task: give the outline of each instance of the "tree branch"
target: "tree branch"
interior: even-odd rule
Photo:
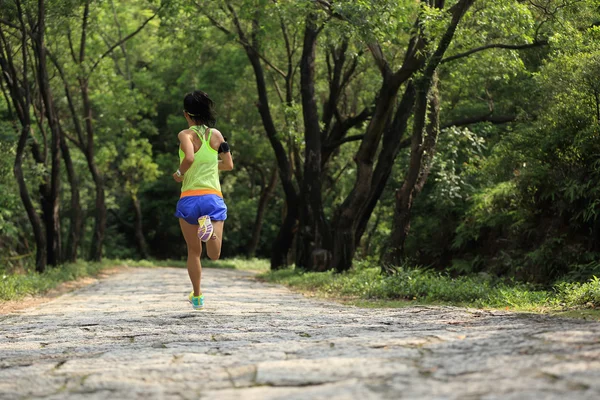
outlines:
[[[494,48],[508,49],[515,50],[519,50],[538,47],[548,45],[548,40],[541,40],[543,41],[538,41],[528,44],[517,45],[505,44],[490,44],[475,48],[468,51],[451,56],[443,59],[440,63],[444,63],[456,60],[457,59],[463,58],[475,53],[489,49]]]
[[[363,55],[361,50],[356,57],[354,57],[352,63],[348,69],[346,70],[342,79],[342,82],[340,86],[341,89],[345,88],[346,86],[350,81],[358,65],[358,58]]]
[[[65,137],[77,147],[80,148],[84,147],[78,141],[78,140],[70,135],[63,131],[63,136]]]
[[[239,36],[244,42],[249,43],[241,26],[239,19],[235,10],[229,1],[225,1],[225,3],[227,7],[233,18],[233,21],[236,28]]]
[[[250,50],[254,51],[261,60],[276,72],[283,77],[286,78],[286,74],[280,69],[273,64],[265,57],[248,41],[244,32],[242,29],[238,19],[237,14],[233,8],[228,2],[228,7],[232,15],[236,29],[238,33],[236,41],[243,46],[246,51]],[[203,15],[207,17],[212,24],[217,28],[229,36],[234,36],[233,32],[222,25],[212,16],[205,12],[205,8],[199,4],[195,2],[195,4]]]
[[[120,46],[128,40],[135,36],[137,34],[153,19],[157,16],[159,11],[162,7],[162,4],[158,10],[139,27],[133,32],[117,42],[112,46],[104,53],[100,57],[94,64],[87,75],[90,76],[95,69],[103,58],[110,54],[114,49]]]
[[[502,115],[498,116],[489,114],[485,115],[467,117],[459,119],[446,123],[441,126],[441,129],[445,129],[450,127],[455,126],[459,127],[483,122],[489,122],[493,124],[502,124],[506,123],[513,122],[517,119],[517,115]]]
[[[343,73],[344,67],[346,60],[346,54],[349,43],[347,39],[345,39],[338,48],[333,46],[329,47],[326,55],[329,83],[329,95],[323,105],[322,121],[324,126],[323,131],[324,134],[328,134],[331,122],[333,117],[336,113],[337,106],[343,90],[342,81],[345,76]],[[330,58],[333,60],[333,65],[331,65]]]
[[[280,19],[280,25],[284,39],[286,47],[286,51],[288,59],[288,73],[291,69],[292,63],[292,58],[293,54],[292,47],[290,43],[288,32],[281,14],[279,15]]]
[[[358,134],[360,135],[355,135],[346,137],[336,142],[328,144],[325,146],[332,149],[341,146],[342,144],[354,141],[358,141],[363,139],[365,135],[363,134]]]
[[[266,64],[276,72],[280,75],[285,78],[286,76],[286,74],[280,69],[274,65],[261,54],[260,52],[256,51],[259,58]]]
[[[72,58],[75,63],[78,64],[78,61],[75,53],[71,35],[71,30],[69,25],[67,25],[67,37],[70,51],[71,55]]]
[[[210,15],[202,11],[203,9],[199,4],[195,3],[196,5],[201,11],[209,20],[212,24],[227,35],[229,36],[233,36],[234,34],[229,30],[222,25],[215,19]],[[244,44],[242,42],[238,41],[240,44]]]
[[[399,142],[399,149],[402,149],[410,147],[412,141],[411,137],[408,137]]]
[[[0,24],[3,24],[15,29],[20,30],[21,28],[17,25],[3,19],[0,19]]]
[[[335,124],[332,129],[328,139],[323,145],[324,149],[331,151],[342,144],[349,141],[362,140],[365,135],[355,135],[344,139],[344,137],[350,129],[362,123],[372,116],[373,110],[374,109],[366,107],[359,115],[342,120],[340,116],[336,115],[337,122]]]
[[[133,224],[131,224],[125,221],[115,210],[111,208],[109,211],[117,220],[120,224],[128,229],[133,230],[134,230],[134,228]]]
[[[380,43],[368,43],[368,47],[371,52],[376,63],[381,72],[382,76],[391,75],[392,72],[388,62],[385,57],[379,44]]]
[[[63,83],[68,104],[70,113],[71,114],[75,130],[78,136],[79,142],[72,140],[80,149],[83,149],[84,143],[85,143],[80,121],[77,114],[66,76],[63,69],[58,60],[53,53],[47,50],[47,54],[51,61],[54,65]]]
[[[85,5],[82,26],[82,30],[81,34],[80,45],[79,64],[83,63],[85,56],[86,39],[87,31],[88,18],[89,14],[89,10],[90,0],[87,0]]]
[[[270,74],[269,74],[272,80],[273,84],[275,88],[279,98],[282,104],[286,105],[287,104],[283,96],[280,88],[275,78],[272,73]]]

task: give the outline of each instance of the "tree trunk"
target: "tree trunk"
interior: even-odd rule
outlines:
[[[368,127],[367,132],[355,157],[355,161],[357,165],[357,177],[352,191],[335,213],[332,234],[332,267],[339,272],[347,270],[351,267],[356,248],[356,218],[369,195],[373,169],[373,160],[378,147],[381,135],[394,105],[398,89],[389,79],[384,77],[384,81],[379,95],[373,117]]]
[[[79,180],[74,170],[69,148],[65,140],[65,135],[62,134],[61,149],[71,188],[71,223],[65,259],[72,262],[76,261],[84,224],[84,218],[80,203]],[[71,92],[63,69],[59,61],[51,53],[49,56],[59,74],[62,80],[69,109],[73,124],[78,140],[77,145],[85,155],[86,149],[84,142],[84,136],[78,114],[76,110]]]
[[[439,101],[437,87],[437,69],[454,36],[457,26],[464,15],[473,4],[474,0],[461,0],[452,7],[452,19],[437,47],[429,59],[417,86],[417,95],[411,147],[411,155],[408,170],[404,183],[396,195],[396,206],[392,233],[390,239],[390,250],[384,258],[386,262],[393,264],[398,263],[403,256],[405,240],[410,228],[410,213],[414,199],[426,182],[437,139],[439,128]],[[425,140],[423,142],[430,92],[431,88],[430,122]],[[425,161],[422,155],[426,154]]]
[[[255,77],[258,97],[257,107],[266,133],[276,158],[281,182],[285,197],[287,212],[277,238],[273,244],[273,250],[271,258],[271,269],[278,269],[287,265],[287,255],[291,247],[294,238],[297,215],[298,194],[293,183],[293,174],[287,154],[280,140],[272,118],[263,68],[259,52],[259,40],[261,25],[255,17],[252,22],[251,40],[246,36],[236,12],[229,2],[225,2],[234,24],[238,36],[253,69]],[[198,4],[201,12],[208,16],[211,22],[229,35],[230,31],[224,28],[214,19],[204,12],[205,6]],[[288,75],[286,79],[286,87],[288,100],[292,100],[291,91],[293,83],[292,77]],[[288,70],[292,68],[290,49],[288,47]]]
[[[380,69],[383,80],[377,98],[373,115],[360,146],[354,158],[357,166],[357,176],[352,190],[343,203],[339,206],[334,215],[333,252],[332,266],[339,272],[345,271],[351,268],[353,259],[359,238],[357,234],[361,211],[370,199],[376,203],[379,197],[374,198],[371,188],[374,177],[373,171],[374,159],[383,133],[389,125],[391,115],[393,111],[399,89],[402,84],[410,79],[413,74],[421,68],[424,63],[422,52],[424,44],[420,33],[412,37],[409,43],[402,66],[399,70],[394,73],[383,55],[381,48],[377,43],[370,43],[369,47],[377,65]],[[419,31],[420,21],[420,15],[415,22],[415,31]],[[362,223],[365,224],[371,214],[362,216]]]
[[[27,187],[22,168],[23,157],[31,129],[31,119],[30,114],[31,102],[30,83],[27,79],[28,75],[27,32],[22,16],[20,2],[16,1],[19,12],[21,31],[21,44],[23,76],[20,80],[12,58],[13,52],[0,25],[0,69],[7,85],[14,108],[21,124],[21,132],[17,146],[13,170],[19,189],[19,194],[32,228],[36,245],[36,271],[41,273],[45,271],[47,263],[46,254],[46,239],[44,234],[41,220],[36,211]]]
[[[382,72],[383,82],[373,117],[355,159],[357,166],[357,177],[353,190],[336,212],[334,227],[333,258],[332,266],[338,271],[344,271],[350,268],[356,248],[358,228],[359,224],[356,218],[369,202],[371,185],[374,178],[373,169],[373,159],[379,144],[381,133],[386,125],[400,85],[406,81],[425,64],[424,50],[427,40],[424,36],[424,32],[420,32],[411,40],[402,66],[396,73],[392,74],[389,66],[383,57],[379,46],[369,46]],[[424,69],[425,81],[431,83],[431,79],[441,60],[452,40],[458,24],[475,0],[460,0],[449,9],[452,15],[451,20],[440,40],[437,47],[427,62]],[[434,7],[443,8],[445,1],[436,1]],[[414,26],[419,29],[419,17]]]
[[[102,254],[104,235],[106,223],[106,215],[105,196],[103,179],[94,163],[93,156],[87,156],[88,160],[88,164],[96,187],[95,214],[95,218],[94,231],[91,244],[89,258],[95,261],[102,261]]]
[[[357,225],[355,237],[356,246],[358,246],[363,235],[368,222],[385,188],[392,171],[396,158],[402,148],[403,141],[406,131],[409,119],[413,112],[416,95],[414,84],[410,81],[407,85],[401,101],[398,107],[390,128],[385,131],[382,141],[382,147],[373,176],[370,193],[366,202],[357,217]]]
[[[599,125],[600,123],[600,93],[598,90],[594,90],[595,106],[596,116],[596,120]]]
[[[94,153],[94,134],[92,120],[92,111],[89,96],[88,82],[84,79],[80,79],[80,86],[82,97],[85,126],[87,134],[87,141],[84,153],[96,188],[95,192],[96,196],[95,203],[95,218],[94,231],[89,254],[90,259],[97,261],[101,261],[102,257],[103,243],[106,224],[106,211],[105,200],[104,181],[102,175],[95,164]]]
[[[253,228],[251,239],[247,247],[247,256],[250,258],[254,257],[259,243],[266,207],[272,197],[277,181],[277,168],[273,168],[268,184],[262,189],[259,200],[257,210],[255,221]]]
[[[410,218],[412,206],[416,197],[422,189],[428,177],[439,133],[439,95],[437,87],[437,73],[434,73],[433,77],[429,78],[425,76],[418,86],[411,151],[409,166],[403,185],[397,192],[395,210],[389,249],[384,258],[387,263],[397,265],[403,256],[406,238],[410,229]],[[426,126],[427,112],[429,121]]]
[[[65,165],[70,186],[71,201],[70,208],[70,226],[66,250],[64,254],[64,260],[70,262],[75,262],[77,259],[79,244],[82,236],[83,222],[83,217],[80,202],[79,180],[73,166],[69,148],[65,140],[61,140],[61,151]]]
[[[60,226],[59,203],[54,201],[53,200],[53,195],[43,196],[41,200],[42,215],[45,227],[47,248],[47,264],[54,266],[59,265],[61,260]]]
[[[42,199],[42,209],[46,228],[47,256],[48,264],[53,265],[57,265],[61,262],[62,245],[60,223],[60,204],[59,200],[60,188],[60,149],[61,135],[50,89],[49,80],[47,69],[45,41],[45,4],[44,0],[38,0],[38,26],[34,49],[37,53],[38,61],[38,76],[40,95],[43,102],[47,120],[52,135],[50,148],[51,158],[51,168],[50,185],[46,194]]]
[[[278,137],[276,129],[271,115],[263,69],[258,55],[252,47],[245,47],[246,52],[254,71],[259,99],[257,105],[267,136],[274,151],[276,156],[279,174],[286,200],[287,213],[277,238],[273,245],[273,251],[271,259],[271,269],[278,269],[287,265],[287,255],[292,245],[297,216],[298,196],[292,180],[292,172],[288,158],[284,148]]]
[[[321,153],[322,147],[318,113],[315,97],[315,58],[318,29],[315,23],[316,16],[308,14],[306,22],[302,56],[300,61],[302,106],[304,120],[305,154],[303,179],[301,192],[302,200],[299,212],[300,213],[296,260],[296,266],[308,270],[328,270],[330,258],[328,254],[329,242],[329,231],[323,208],[321,188],[322,184],[321,163]]]
[[[276,239],[273,243],[271,254],[271,269],[276,270],[288,265],[288,261],[287,258],[289,251],[292,247],[297,228],[296,226],[298,218],[298,204],[296,199],[288,199],[286,202],[286,209],[287,211]]]
[[[89,258],[95,261],[101,261],[102,257],[103,243],[106,224],[106,213],[104,183],[104,179],[95,162],[94,143],[94,131],[92,121],[93,120],[91,103],[89,97],[89,75],[85,75],[86,72],[82,69],[81,74],[78,79],[82,99],[83,113],[83,117],[87,139],[84,144],[80,137],[80,144],[85,157],[95,185],[95,220],[93,236],[91,242]],[[80,69],[83,65],[86,57],[87,31],[90,5],[91,0],[86,0],[84,9],[81,33],[81,37],[78,62]],[[76,123],[76,128],[79,134],[78,124]],[[65,81],[65,90],[67,85]]]
[[[363,249],[362,253],[363,257],[367,257],[370,252],[371,252],[372,244],[372,239],[379,226],[381,218],[381,214],[378,214],[373,224],[373,227],[371,228],[363,245]],[[358,248],[359,244],[357,241],[357,246]]]
[[[142,216],[142,212],[140,200],[136,195],[132,199],[135,213],[135,217],[134,226],[136,242],[138,249],[140,255],[143,260],[149,258],[148,249],[143,232]]]
[[[31,200],[24,177],[22,169],[22,159],[28,135],[29,137],[30,126],[24,125],[21,131],[21,135],[17,147],[13,171],[19,187],[19,193],[32,228],[36,245],[36,271],[40,273],[45,271],[47,263],[46,254],[46,239],[44,235],[41,221]]]

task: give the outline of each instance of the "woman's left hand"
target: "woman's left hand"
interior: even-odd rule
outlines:
[[[182,182],[183,180],[183,176],[178,176],[176,172],[174,174],[173,172],[173,177],[176,182]]]

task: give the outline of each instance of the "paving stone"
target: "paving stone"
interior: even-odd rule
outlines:
[[[281,286],[256,282],[248,272],[204,269],[203,288],[206,299],[206,310],[193,311],[187,301],[189,283],[185,269],[156,268],[130,269],[47,303],[0,318],[0,399],[44,398],[49,399],[316,399],[336,400],[340,399],[595,399],[600,398],[600,323],[507,312],[447,307],[418,306],[395,309],[362,309],[304,297]]]

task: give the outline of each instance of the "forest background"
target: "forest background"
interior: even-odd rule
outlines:
[[[600,2],[596,0],[304,0],[210,0],[182,1],[0,0],[0,272],[44,271],[67,262],[121,258],[182,259],[186,252],[174,211],[180,188],[171,176],[177,167],[178,132],[186,127],[182,112],[182,96],[196,88],[207,92],[217,105],[218,129],[229,139],[236,168],[220,175],[229,215],[225,228],[223,257],[268,257],[272,270],[291,265],[306,271],[348,271],[356,264],[374,266],[391,275],[404,266],[438,270],[449,276],[477,274],[545,285],[561,280],[585,282],[600,271]]]

